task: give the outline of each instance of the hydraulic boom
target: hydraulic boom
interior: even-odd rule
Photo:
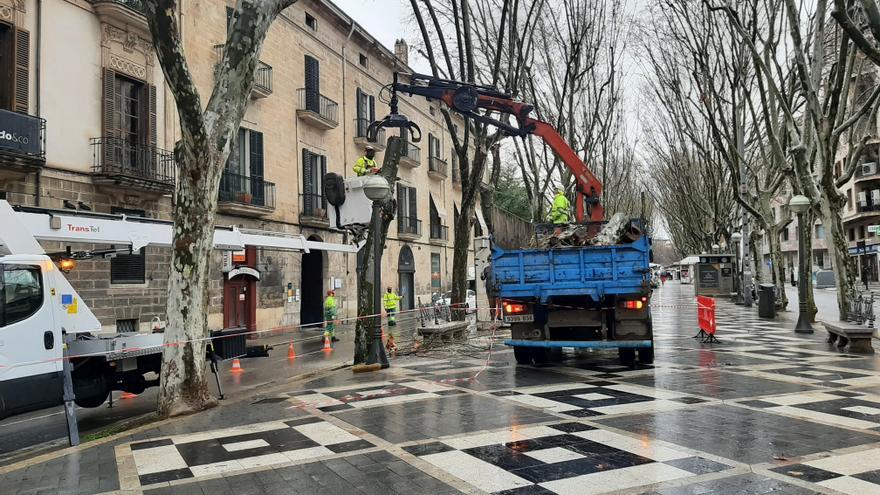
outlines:
[[[579,223],[585,220],[600,221],[604,220],[604,210],[600,202],[602,184],[551,124],[528,116],[535,108],[531,105],[514,100],[511,96],[489,87],[417,74],[410,75],[410,83],[398,82],[398,73],[395,73],[391,89],[390,114],[380,121],[372,123],[368,131],[368,138],[372,141],[380,127],[394,127],[411,130],[414,142],[420,140],[421,132],[417,125],[398,113],[398,92],[442,101],[450,109],[468,118],[497,127],[507,135],[523,137],[530,134],[541,137],[573,174],[577,181],[576,194],[576,218]],[[477,113],[479,109],[513,116],[516,121],[516,127],[487,114]]]

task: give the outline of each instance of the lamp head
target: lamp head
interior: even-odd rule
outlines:
[[[811,205],[811,201],[806,196],[800,195],[794,195],[789,201],[789,206],[794,213],[800,214],[805,212],[809,209]]]
[[[372,201],[383,201],[389,197],[391,190],[387,180],[383,177],[379,175],[369,175],[364,182],[363,187],[364,192],[368,199]]]
[[[735,232],[731,235],[731,240],[734,242],[738,242],[742,239],[742,235],[739,231]]]

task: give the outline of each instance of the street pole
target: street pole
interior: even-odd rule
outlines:
[[[812,334],[814,331],[811,324],[807,306],[807,281],[804,275],[805,269],[805,252],[806,248],[805,243],[803,216],[803,212],[798,212],[798,251],[799,261],[798,284],[799,310],[799,315],[795,330],[796,333]]]
[[[381,318],[381,264],[382,250],[381,227],[381,206],[379,201],[373,201],[372,206],[372,221],[374,258],[373,263],[373,305],[374,309],[373,326],[373,336],[367,356],[367,365],[380,364],[383,369],[390,366],[382,341]]]

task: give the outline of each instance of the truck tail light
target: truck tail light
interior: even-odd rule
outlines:
[[[646,302],[642,300],[627,300],[622,303],[622,308],[630,310],[639,310],[643,308]]]
[[[524,304],[505,301],[503,307],[505,314],[521,314],[527,312],[528,306]]]

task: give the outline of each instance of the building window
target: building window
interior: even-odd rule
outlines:
[[[0,109],[8,110],[27,114],[29,110],[29,75],[30,41],[28,32],[0,22]]]
[[[850,188],[851,189],[847,189],[847,207],[848,211],[852,211],[853,207],[853,200],[852,189]]]
[[[406,219],[408,226],[415,226],[418,215],[417,204],[417,191],[415,187],[409,187],[398,183],[397,190],[397,194],[398,216],[402,219]]]
[[[365,68],[369,68],[369,63],[368,58],[365,54],[361,53],[359,55],[359,65]]]
[[[318,27],[317,21],[315,17],[306,12],[305,15],[305,23],[307,27],[314,31],[317,31]]]
[[[432,134],[428,134],[428,152],[429,158],[431,157],[440,158],[440,152],[439,154],[440,146],[440,141],[437,137]]]
[[[319,61],[313,57],[306,55],[304,59],[305,89],[305,101],[306,109],[321,114],[320,95],[320,68]]]
[[[820,268],[824,268],[824,252],[820,251],[816,251],[818,252],[815,252],[815,265]]]
[[[789,240],[789,230],[790,229],[786,228],[781,231],[782,237],[782,241],[784,242]]]
[[[356,137],[366,137],[369,124],[375,120],[375,96],[367,94],[357,87],[356,92],[356,102],[357,122]]]
[[[232,148],[228,157],[225,170],[221,180],[220,189],[221,198],[233,201],[239,201],[260,206],[265,205],[264,170],[263,133],[240,127],[237,137],[232,144]]]
[[[318,217],[323,217],[327,209],[327,202],[323,195],[323,178],[326,173],[327,167],[327,160],[326,156],[313,153],[306,149],[302,149],[303,161],[303,214],[307,216]]]
[[[436,253],[431,253],[431,286],[433,294],[440,294],[441,289],[442,285],[441,272],[441,261],[440,254]]]
[[[859,239],[863,239],[866,237],[865,228],[864,226],[860,226],[859,229]]]
[[[849,241],[855,241],[855,234],[854,229],[849,229],[848,231],[848,235]]]
[[[825,230],[823,225],[816,225],[815,228],[815,237],[820,240],[825,239]]]
[[[111,284],[141,284],[145,283],[146,262],[146,256],[143,247],[140,250],[131,254],[119,254],[115,257],[111,259]],[[110,213],[128,215],[141,217],[145,217],[145,211],[141,210],[112,207]]]

